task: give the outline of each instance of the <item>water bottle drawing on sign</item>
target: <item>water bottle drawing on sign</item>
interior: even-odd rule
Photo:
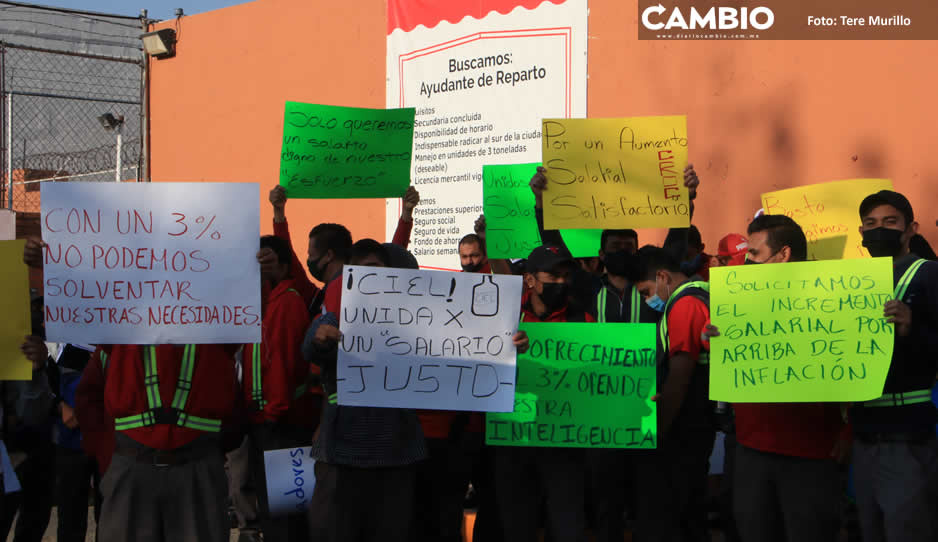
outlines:
[[[473,287],[473,294],[471,310],[472,314],[476,316],[487,317],[495,316],[498,312],[499,306],[499,286],[493,280],[492,275],[487,275],[482,278],[481,282]]]

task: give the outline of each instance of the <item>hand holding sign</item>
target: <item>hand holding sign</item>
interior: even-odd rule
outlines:
[[[892,190],[892,182],[884,179],[855,179],[804,186],[762,194],[762,204],[766,214],[783,214],[795,220],[804,230],[808,243],[808,260],[866,258],[870,254],[862,245],[862,238],[859,232],[860,221],[857,211],[862,200],[866,195],[885,189]]]
[[[117,344],[243,343],[260,341],[261,326],[260,279],[257,250],[259,243],[259,219],[258,184],[248,183],[42,183],[42,234],[48,245],[44,250],[45,310],[46,330],[50,340],[62,342]],[[35,256],[35,241],[24,254],[30,262]]]
[[[544,119],[542,131],[543,161],[547,169],[550,196],[544,200],[545,227],[549,229],[572,228],[643,228],[688,227],[690,219],[690,195],[680,177],[687,164],[687,133],[685,116],[612,119]]]
[[[0,380],[29,380],[31,376],[31,366],[30,361],[25,354],[32,355],[32,351],[27,352],[21,349],[25,337],[31,334],[31,320],[28,269],[21,261],[24,250],[24,243],[21,239],[14,241],[0,241],[0,311],[4,315],[0,322],[0,357]],[[38,358],[39,352],[32,359],[46,359]]]
[[[543,194],[547,184],[544,168],[538,163],[527,164],[483,166],[483,191],[487,250],[489,258],[526,258],[534,248],[543,244],[538,230],[535,207],[540,207],[539,194]],[[601,230],[561,230],[562,239],[574,257],[596,257],[599,249]]]
[[[518,355],[518,390],[515,396],[515,407],[512,413],[490,413],[486,415],[486,439],[488,445],[519,446],[626,448],[656,448],[656,409],[652,398],[656,388],[655,349],[655,329],[653,324],[540,323],[522,323],[523,330],[530,334],[530,347],[527,353]]]
[[[891,359],[894,343],[894,326],[883,317],[884,310],[898,322],[906,322],[902,309],[891,301],[894,296],[891,262],[887,257],[869,260],[844,260],[711,268],[711,317],[715,328],[704,333],[711,340],[710,399],[731,402],[830,402],[871,400],[881,395]]]
[[[409,186],[415,112],[414,108],[386,110],[343,107],[291,102],[286,102],[281,160],[280,185],[285,187],[288,197],[313,198],[359,198],[402,197]]]
[[[525,349],[527,336],[516,333],[521,302],[521,277],[404,269],[348,266],[343,267],[342,285],[341,332],[332,326],[321,326],[323,343],[339,343],[337,379],[339,405],[479,411],[510,411],[513,403],[515,376],[515,351]]]

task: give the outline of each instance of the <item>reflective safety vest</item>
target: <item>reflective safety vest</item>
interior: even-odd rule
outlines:
[[[931,389],[924,389],[897,393],[886,393],[876,399],[864,402],[862,406],[869,407],[889,407],[931,402]],[[900,279],[897,284],[894,291],[894,299],[907,302],[906,294],[912,281],[920,268],[928,261],[924,259],[918,259],[912,263]]]
[[[266,406],[267,402],[263,397],[261,357],[260,358],[261,343],[255,343],[252,349],[252,389],[251,391],[252,409],[256,411],[262,410]],[[301,385],[297,387],[294,393],[294,399],[298,399],[304,395],[308,389],[308,383],[304,381]]]
[[[659,324],[659,336],[660,344],[663,350],[665,359],[670,351],[670,346],[668,330],[668,316],[675,303],[681,298],[691,295],[699,299],[709,306],[709,283],[702,281],[694,281],[685,283],[676,289],[667,302],[663,316]],[[697,363],[700,365],[705,365],[709,364],[709,350],[701,350]]]
[[[641,303],[643,302],[640,294],[635,285],[630,285],[630,316],[626,323],[640,323]],[[607,323],[606,312],[608,300],[609,286],[604,286],[600,291],[597,297],[597,323]]]
[[[143,346],[144,380],[148,409],[140,414],[115,419],[115,430],[123,431],[160,424],[175,425],[206,432],[220,432],[222,421],[190,415],[184,411],[190,393],[195,366],[195,345],[187,344],[184,348],[183,357],[172,404],[168,407],[163,406],[160,394],[157,367],[156,347],[152,345]],[[107,364],[107,355],[102,351],[100,355],[103,369]]]
[[[262,376],[262,370],[260,354],[261,343],[254,343],[252,350],[252,372],[251,409],[255,411],[260,411],[266,406],[267,402],[263,397]],[[304,382],[294,391],[294,399],[298,399],[304,395],[308,390],[309,386],[309,382]],[[285,292],[291,292],[302,298],[301,294],[297,290],[289,287]],[[320,298],[318,302],[321,308],[322,301]],[[319,292],[324,293],[325,287]],[[317,294],[317,300],[320,295]]]

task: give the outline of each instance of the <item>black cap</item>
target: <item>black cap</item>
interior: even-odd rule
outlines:
[[[544,245],[536,248],[532,251],[527,259],[525,271],[529,273],[544,272],[553,273],[560,266],[567,265],[572,266],[576,264],[567,249],[562,247]]]
[[[867,196],[861,203],[859,209],[860,219],[866,216],[874,209],[882,205],[889,205],[900,211],[904,216],[907,226],[914,222],[914,215],[912,207],[907,198],[901,194],[897,192],[889,190],[883,190],[874,194]]]

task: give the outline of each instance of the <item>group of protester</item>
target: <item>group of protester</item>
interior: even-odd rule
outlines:
[[[834,542],[841,527],[845,466],[850,460],[863,541],[938,541],[938,442],[935,438],[936,410],[929,397],[938,372],[938,264],[909,249],[918,230],[911,204],[902,195],[888,190],[869,195],[858,208],[864,244],[873,256],[893,257],[896,297],[883,306],[883,318],[895,325],[895,349],[882,397],[862,403],[714,404],[708,396],[709,340],[720,332],[710,324],[708,269],[714,266],[806,261],[806,235],[792,218],[762,214],[749,224],[746,236],[731,233],[721,240],[717,255],[707,255],[697,228],[671,229],[662,247],[641,246],[634,230],[604,230],[595,258],[572,258],[558,232],[543,229],[542,199],[551,186],[540,168],[530,182],[543,243],[521,261],[487,260],[484,216],[459,244],[460,264],[466,272],[522,274],[525,289],[519,315],[522,322],[658,323],[657,377],[658,447],[653,450],[498,447],[484,445],[484,414],[338,405],[336,371],[343,265],[418,268],[418,261],[407,251],[418,192],[409,188],[392,243],[357,239],[341,224],[321,223],[309,232],[306,269],[293,251],[281,186],[271,191],[274,235],[261,237],[257,257],[263,281],[262,342],[244,345],[60,345],[52,352],[43,340],[41,309],[22,349],[34,365],[34,378],[17,393],[4,390],[4,437],[11,449],[24,450],[21,499],[4,498],[1,518],[6,529],[19,509],[15,541],[41,540],[54,494],[59,510],[59,541],[84,540],[90,478],[99,497],[99,541],[221,541],[229,539],[228,494],[238,511],[242,540],[327,541],[458,541],[463,539],[463,504],[470,486],[477,506],[474,541],[535,541],[542,526],[551,541],[622,541],[628,524],[634,542],[709,541],[707,475],[716,431],[727,432],[727,472],[733,500],[723,526],[728,541]],[[306,513],[273,519],[268,511],[264,451],[312,445],[316,482]],[[23,254],[26,264],[42,269],[42,241],[30,239]],[[692,200],[700,183],[691,165],[683,175]],[[527,351],[528,338],[521,331],[512,338],[519,354]],[[35,438],[31,445],[12,445],[25,430]],[[56,439],[44,440],[54,422]],[[59,473],[56,490],[48,483]]]

